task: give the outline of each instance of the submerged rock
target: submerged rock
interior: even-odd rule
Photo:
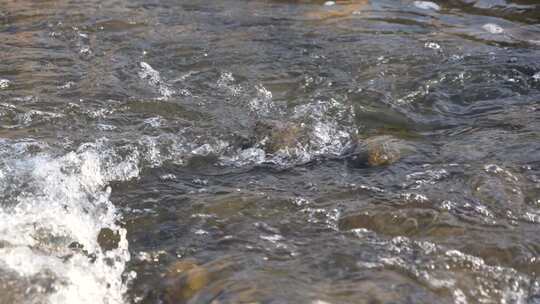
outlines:
[[[352,146],[352,148],[346,153],[346,157],[352,161],[353,165],[358,167],[390,165],[398,161],[403,157],[415,151],[415,148],[410,144],[404,141],[388,135],[381,136],[376,136],[368,138],[364,140],[360,140]]]
[[[366,211],[356,214],[348,215],[340,219],[338,225],[341,230],[349,230],[361,228],[370,230],[384,235],[393,236],[405,235],[409,236],[424,232],[436,224],[438,217],[437,211],[426,209],[405,209],[407,210]]]
[[[256,123],[254,131],[257,142],[261,143],[266,153],[272,154],[280,150],[294,148],[302,144],[302,141],[305,137],[305,133],[302,127],[297,124],[289,122],[283,122],[275,120],[261,120]]]
[[[470,184],[473,196],[491,209],[508,216],[508,210],[516,214],[520,214],[526,202],[526,196],[522,188],[524,178],[518,173],[494,164],[489,164],[484,166],[484,172],[471,177]]]
[[[202,290],[209,283],[209,273],[207,269],[198,265],[193,261],[183,260],[174,263],[170,266],[165,276],[166,282],[165,281],[166,286],[163,299],[165,303],[170,304],[186,303],[198,292]]]

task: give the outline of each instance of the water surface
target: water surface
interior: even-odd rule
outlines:
[[[0,303],[430,303],[540,303],[540,7],[535,0],[458,0],[433,2],[397,0],[303,1],[191,1],[154,0],[0,1]]]

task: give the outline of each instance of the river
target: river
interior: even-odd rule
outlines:
[[[540,23],[540,3],[530,0],[453,0],[445,1],[371,0],[304,1],[268,0],[47,0],[0,0],[0,304],[277,303],[335,304],[346,303],[540,303]]]

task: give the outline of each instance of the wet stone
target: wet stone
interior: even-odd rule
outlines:
[[[261,120],[256,123],[254,131],[258,142],[262,144],[266,153],[270,153],[271,154],[283,149],[293,148],[302,144],[302,139],[306,138],[305,136],[305,130],[300,126],[294,123],[288,122],[283,122],[275,120]]]
[[[118,231],[114,231],[109,228],[103,228],[98,235],[97,241],[103,251],[108,251],[113,250],[118,248],[119,243],[121,239],[121,237]]]
[[[166,285],[163,299],[166,304],[186,303],[207,285],[209,281],[209,273],[207,269],[198,265],[193,261],[185,260],[174,262],[171,266],[170,266],[165,276],[165,285]]]
[[[366,167],[371,166],[373,167],[390,165],[398,161],[403,157],[415,151],[414,147],[406,142],[388,135],[381,136],[376,136],[368,138],[364,140],[359,140],[346,154],[347,158],[352,161],[352,164],[356,167]]]

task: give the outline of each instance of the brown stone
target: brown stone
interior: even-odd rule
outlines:
[[[263,143],[265,151],[266,152],[271,154],[283,149],[292,148],[296,147],[301,144],[301,140],[303,137],[303,128],[302,128],[296,124],[288,122],[282,122],[274,120],[263,120],[256,123],[255,128],[255,135],[259,142]]]
[[[404,140],[398,139],[392,136],[383,135],[381,136],[375,136],[364,139],[360,139],[347,157],[358,167],[371,166],[383,166],[390,165],[398,161],[403,157],[414,152],[415,148],[410,144]]]
[[[209,280],[209,273],[207,269],[198,265],[194,261],[182,260],[174,263],[170,266],[165,276],[166,282],[165,295],[164,297],[165,303],[175,304],[180,303],[185,303],[208,284]]]
[[[107,251],[112,250],[118,248],[118,245],[121,239],[121,237],[118,231],[114,231],[109,228],[104,228],[99,232],[97,240],[98,242],[103,251]]]
[[[368,139],[367,143],[368,157],[368,164],[371,166],[376,166],[389,165],[398,161],[401,157],[401,152],[402,148],[399,141],[392,137],[388,136],[381,136]]]

